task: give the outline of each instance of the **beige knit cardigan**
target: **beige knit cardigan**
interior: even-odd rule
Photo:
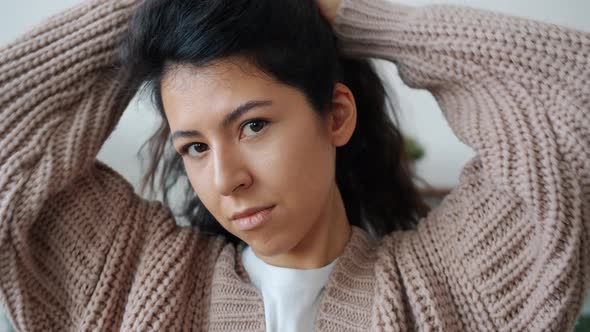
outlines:
[[[413,231],[395,232],[379,241],[370,241],[366,232],[357,227],[328,280],[315,324],[317,331],[566,331],[572,328],[590,282],[590,34],[538,22],[457,6],[409,7],[380,0],[343,0],[334,26],[343,46],[350,55],[388,59],[398,64],[401,78],[411,87],[427,89],[434,95],[455,135],[478,153],[463,169],[458,187]],[[95,159],[98,152],[132,97],[125,92],[111,66],[129,18],[139,0],[91,0],[52,18],[0,50],[0,297],[18,331],[265,331],[264,308],[260,292],[251,284],[241,262],[241,250],[220,237],[214,238],[178,225],[167,206],[141,199],[123,177]]]

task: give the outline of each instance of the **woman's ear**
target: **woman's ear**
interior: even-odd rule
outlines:
[[[330,135],[332,143],[334,146],[338,147],[346,145],[350,139],[356,127],[357,113],[355,100],[351,90],[345,85],[341,83],[336,83],[333,92],[331,108],[327,115],[328,134]]]

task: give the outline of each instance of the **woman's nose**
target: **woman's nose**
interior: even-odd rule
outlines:
[[[216,188],[221,195],[229,196],[235,193],[237,191],[251,186],[252,178],[242,158],[237,152],[230,149],[224,149],[226,150],[214,152],[214,183]]]

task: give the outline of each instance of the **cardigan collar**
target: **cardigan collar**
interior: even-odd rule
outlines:
[[[374,268],[376,257],[374,243],[370,241],[366,231],[353,225],[350,238],[341,255],[335,265],[325,286],[315,324],[316,331],[323,330],[326,323],[342,325],[343,329],[352,330],[367,331],[370,326],[373,304],[375,283]],[[228,243],[222,250],[214,268],[209,315],[209,330],[236,330],[248,332],[265,332],[264,306],[261,294],[251,282],[243,265],[241,254],[246,245],[242,243],[236,246]]]

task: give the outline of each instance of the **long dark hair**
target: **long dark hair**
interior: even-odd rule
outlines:
[[[146,0],[137,10],[131,20],[128,36],[121,48],[121,67],[128,72],[128,87],[142,87],[148,92],[162,119],[160,126],[144,147],[149,153],[149,164],[143,180],[143,190],[161,191],[164,203],[169,203],[170,191],[177,184],[184,185],[186,201],[179,214],[202,232],[225,236],[234,243],[242,241],[223,228],[203,205],[190,186],[181,157],[173,149],[169,140],[170,129],[166,120],[160,92],[162,77],[172,65],[183,64],[199,67],[230,56],[241,56],[278,81],[303,91],[316,112],[328,112],[335,83],[341,82],[349,87],[354,94],[357,105],[357,127],[349,143],[336,151],[336,180],[341,193],[350,223],[365,229],[375,237],[379,238],[395,230],[413,229],[420,218],[425,216],[429,210],[416,189],[413,173],[402,135],[396,126],[397,120],[386,87],[369,60],[348,58],[341,53],[336,37],[327,21],[322,18],[314,0]]]

